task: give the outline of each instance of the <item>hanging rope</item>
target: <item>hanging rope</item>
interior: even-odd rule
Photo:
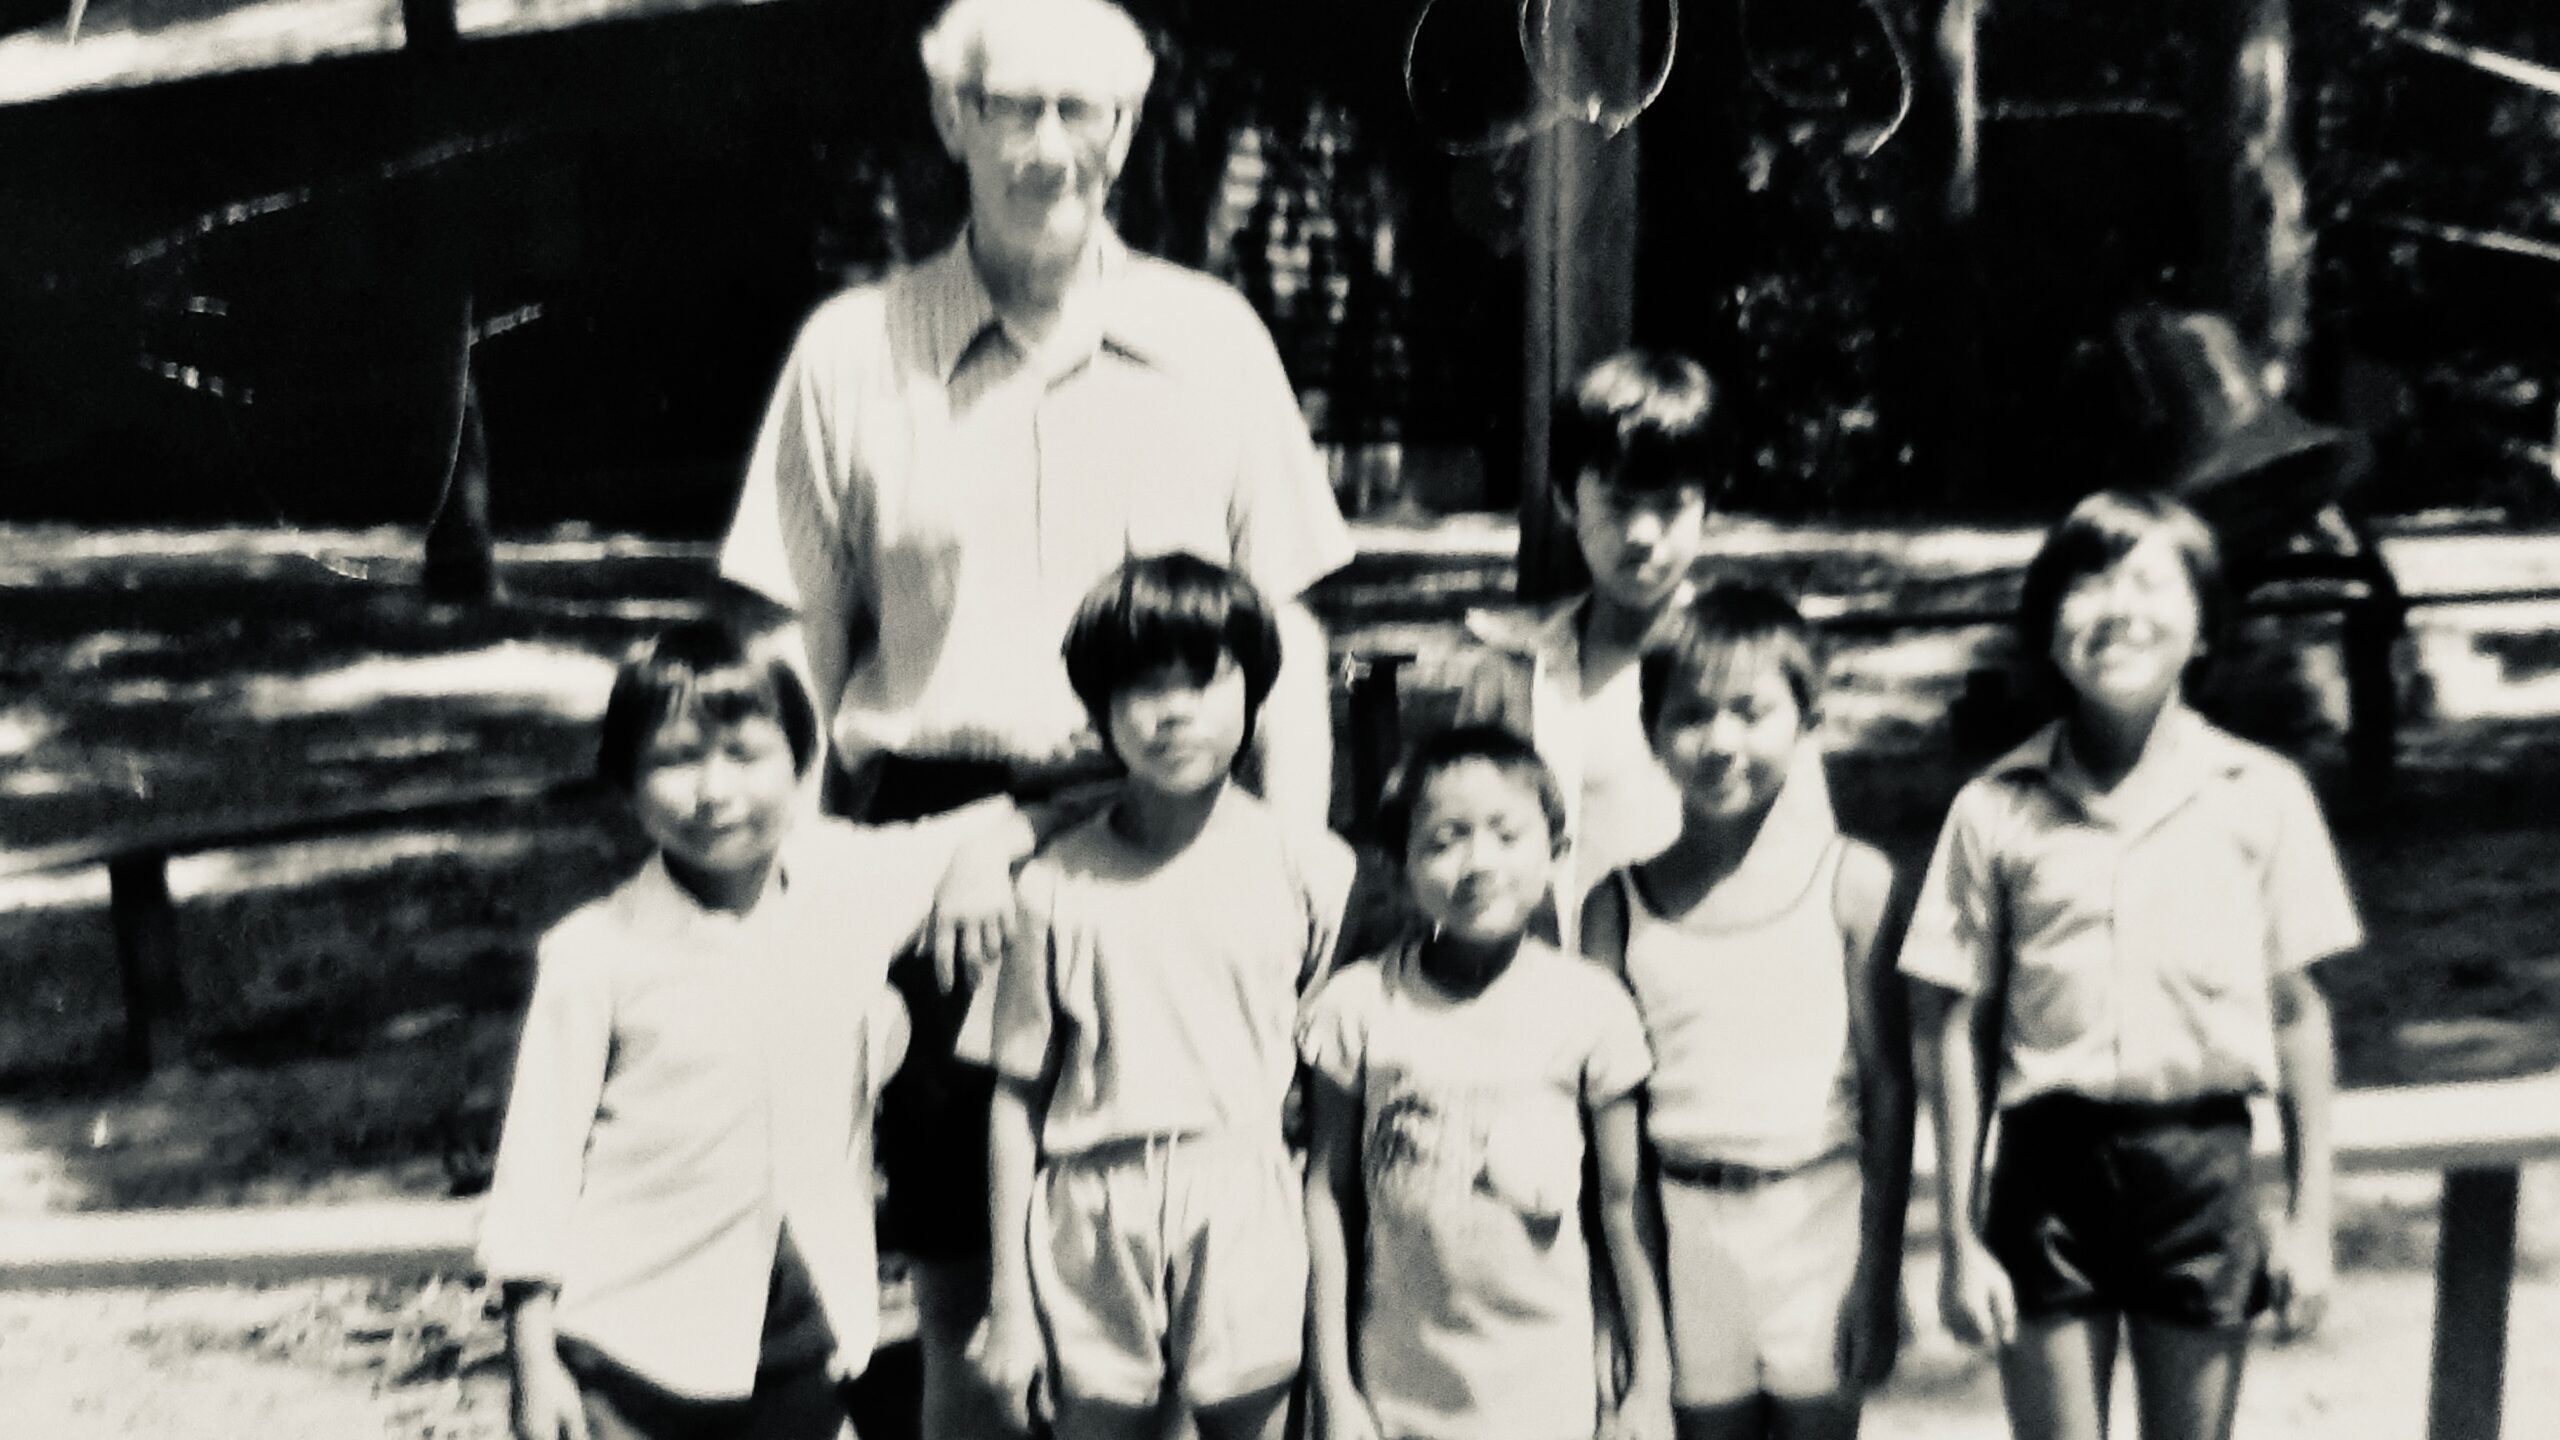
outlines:
[[[1881,152],[1907,121],[1917,100],[1916,66],[1908,44],[1882,0],[1859,0],[1859,9],[1874,21],[1897,71],[1897,99],[1891,116],[1858,151],[1860,158],[1869,160]],[[1760,57],[1751,40],[1751,15],[1753,0],[1737,0],[1737,38],[1747,74],[1766,93],[1787,108],[1802,111],[1846,111],[1851,98],[1845,87],[1823,94],[1801,90],[1787,83]]]
[[[1449,155],[1483,154],[1513,148],[1566,123],[1588,124],[1610,138],[1622,133],[1658,100],[1668,81],[1678,51],[1681,17],[1680,0],[1665,0],[1664,37],[1659,58],[1632,100],[1613,104],[1604,88],[1595,86],[1585,93],[1574,93],[1563,77],[1554,39],[1553,0],[1518,0],[1513,29],[1537,99],[1526,116],[1496,125],[1480,136],[1466,139],[1439,139],[1434,142]],[[1406,33],[1400,73],[1409,112],[1429,130],[1429,117],[1416,87],[1416,60],[1424,30],[1439,0],[1423,0]]]

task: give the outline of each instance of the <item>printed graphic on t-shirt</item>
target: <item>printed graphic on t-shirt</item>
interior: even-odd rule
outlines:
[[[1434,1229],[1452,1246],[1524,1235],[1541,1249],[1557,1240],[1578,1199],[1579,1132],[1554,1136],[1536,1111],[1499,1092],[1452,1088],[1426,1092],[1410,1083],[1410,1076],[1379,1076],[1383,1095],[1374,1105],[1364,1153],[1368,1160],[1370,1204],[1378,1215]]]

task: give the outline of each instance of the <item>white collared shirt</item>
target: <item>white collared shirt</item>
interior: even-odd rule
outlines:
[[[721,561],[723,573],[799,610],[813,678],[840,751],[1047,763],[1095,745],[1057,656],[1069,618],[1085,591],[1128,557],[1186,550],[1242,570],[1276,606],[1349,560],[1352,544],[1267,331],[1239,294],[1201,274],[1131,252],[1107,234],[1057,330],[1028,353],[1001,322],[963,239],[930,260],[826,302],[805,325],[776,388]]]
[[[2363,932],[2316,798],[2292,761],[2216,729],[2182,705],[2172,705],[2137,773],[2110,793],[2097,793],[2061,747],[2057,721],[1966,784],[1953,803],[1899,956],[1904,975],[1966,995],[1985,993],[2008,971],[1998,1103],[2004,1107],[2053,1091],[2106,1100],[2165,1102],[2272,1089],[2277,1077],[2270,978],[2360,946]]]
[[[781,1224],[788,1218],[849,1374],[866,1365],[878,1327],[871,1146],[872,1103],[905,1049],[905,1013],[886,983],[887,964],[918,928],[955,845],[990,818],[985,805],[910,826],[868,828],[809,818],[789,840],[764,897],[742,915],[707,909],[679,887],[657,858],[611,894],[574,912],[544,937],[482,1231],[479,1257],[491,1282],[542,1281],[559,1287],[557,1326],[668,1389],[698,1398],[749,1393]]]

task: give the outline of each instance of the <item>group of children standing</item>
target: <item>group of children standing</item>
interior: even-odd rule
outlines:
[[[1916,1093],[1937,1115],[1944,1315],[1959,1337],[1996,1344],[2019,1436],[2103,1436],[2118,1336],[2128,1336],[2147,1436],[2226,1437],[2252,1315],[2312,1324],[2330,1278],[2327,1017],[2307,967],[2361,939],[2332,845],[2300,772],[2189,710],[2184,678],[2219,642],[2228,607],[2210,533],[2172,500],[2109,491],[2076,507],[2029,567],[2020,615],[2028,657],[2056,683],[2060,718],[1964,787],[1915,896],[1879,852],[1840,833],[1815,739],[1823,696],[1816,635],[1788,600],[1758,586],[1691,584],[1709,513],[1711,384],[1689,361],[1634,353],[1598,365],[1558,406],[1559,488],[1594,578],[1590,594],[1487,641],[1452,729],[1419,742],[1381,806],[1379,836],[1413,923],[1375,955],[1336,955],[1355,860],[1342,840],[1296,829],[1229,777],[1280,662],[1272,614],[1244,579],[1186,554],[1133,560],[1088,596],[1063,644],[1069,679],[1127,778],[1098,811],[1022,813],[1000,801],[906,828],[801,821],[817,731],[796,672],[718,625],[677,629],[626,663],[604,721],[603,766],[659,849],[645,871],[547,936],[500,1152],[483,1258],[507,1293],[519,1436],[833,1436],[877,1328],[869,1107],[904,1046],[903,1014],[881,980],[950,866],[1016,866],[1019,905],[985,1010],[960,1043],[992,1068],[991,1307],[972,1359],[1015,1423],[1072,1439],[1157,1436],[1172,1409],[1205,1440],[1279,1440],[1300,1394],[1313,1433],[1335,1440],[1846,1437],[1896,1357]],[[2255,1212],[2247,1097],[2271,1090],[2284,1106],[2288,1207],[2270,1227]]]

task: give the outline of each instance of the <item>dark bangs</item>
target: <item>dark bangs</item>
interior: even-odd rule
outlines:
[[[1173,667],[1203,685],[1216,673],[1222,657],[1231,657],[1243,675],[1247,693],[1247,736],[1279,670],[1281,646],[1275,618],[1252,583],[1227,568],[1183,551],[1130,560],[1087,594],[1071,624],[1062,649],[1071,686],[1107,742],[1107,712],[1116,693],[1143,678]]]
[[[2219,654],[2229,617],[2229,597],[2219,545],[2210,529],[2191,508],[2163,492],[2109,489],[2088,495],[2052,530],[2025,572],[2016,622],[2029,665],[2040,668],[2048,659],[2062,599],[2081,579],[2103,572],[2153,536],[2166,536],[2177,550],[2199,606],[2199,659]]]
[[[1555,403],[1551,423],[1552,472],[1558,494],[1568,506],[1582,472],[1593,469],[1613,487],[1633,492],[1656,492],[1688,483],[1706,487],[1714,470],[1710,424],[1716,403],[1715,387],[1702,366],[1685,356],[1641,349],[1622,352],[1597,363]]]
[[[715,619],[684,622],[635,647],[619,668],[602,723],[598,751],[598,775],[604,783],[627,793],[637,787],[646,751],[662,729],[679,716],[697,717],[709,727],[729,727],[757,718],[770,719],[782,729],[791,747],[795,769],[805,774],[817,751],[817,726],[814,708],[799,676],[780,655],[757,655],[754,636],[733,622]]]
[[[1757,677],[1763,665],[1776,665],[1808,724],[1817,713],[1823,674],[1816,633],[1792,601],[1773,588],[1745,582],[1723,582],[1706,588],[1680,613],[1667,633],[1647,645],[1639,655],[1639,705],[1642,724],[1649,737],[1669,699],[1675,693],[1724,693],[1734,680]]]

